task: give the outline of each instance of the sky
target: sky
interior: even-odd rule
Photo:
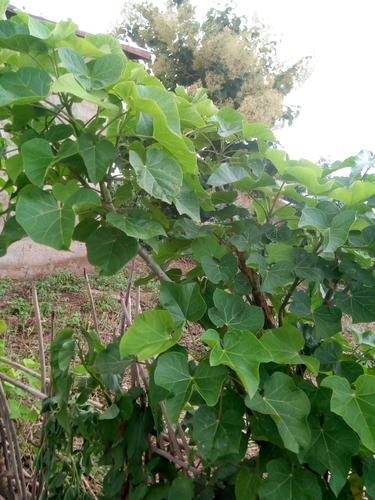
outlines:
[[[359,0],[355,2],[347,0],[264,0],[257,2],[246,0],[237,0],[238,12],[251,17],[252,9],[257,11],[259,17],[272,27],[274,33],[283,38],[278,50],[284,60],[295,61],[306,55],[312,55],[314,71],[305,84],[287,97],[287,105],[301,105],[301,114],[292,125],[276,131],[276,137],[292,159],[305,158],[316,162],[320,157],[330,157],[332,161],[341,160],[356,154],[364,148],[375,153],[375,90],[373,80],[375,75],[374,62],[375,44],[373,22],[375,15],[375,2],[371,0]],[[105,2],[90,0],[12,0],[12,4],[29,12],[56,21],[72,18],[81,29],[95,33],[107,32],[120,13],[124,0],[109,0]],[[219,3],[208,0],[192,0],[199,5],[198,12],[202,14]]]

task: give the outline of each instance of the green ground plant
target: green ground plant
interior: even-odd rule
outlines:
[[[20,11],[12,21],[0,21],[1,70],[0,77],[0,114],[8,138],[1,166],[7,178],[2,185],[11,198],[0,243],[3,254],[9,245],[28,234],[35,242],[68,251],[72,239],[86,243],[88,258],[104,277],[115,274],[138,254],[151,270],[141,281],[160,279],[156,309],[132,315],[123,301],[127,327],[125,334],[104,344],[96,330],[65,328],[56,335],[49,351],[54,392],[41,394],[46,433],[35,464],[40,481],[35,497],[61,500],[94,498],[86,483],[98,465],[106,469],[97,497],[105,499],[171,499],[302,500],[375,498],[375,345],[373,333],[356,327],[357,346],[355,350],[342,335],[342,315],[350,315],[353,325],[375,321],[375,229],[373,208],[375,204],[374,156],[367,150],[325,169],[306,160],[293,161],[279,148],[272,130],[259,123],[248,123],[240,113],[224,106],[219,111],[201,89],[191,98],[181,86],[172,94],[140,65],[126,60],[118,41],[106,35],[87,35],[84,40],[74,35],[77,26],[69,21],[54,24],[37,21]],[[93,105],[92,117],[84,122],[76,117],[76,107],[82,100]],[[193,268],[185,274],[171,266],[172,262],[188,255]],[[196,345],[182,345],[182,333],[195,324]],[[124,371],[131,370],[130,383],[124,384]],[[239,200],[239,193],[248,198],[247,208]]]

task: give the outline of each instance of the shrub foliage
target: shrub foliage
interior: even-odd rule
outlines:
[[[45,440],[35,465],[45,475],[45,499],[89,499],[80,477],[105,469],[101,499],[183,499],[291,500],[360,498],[365,487],[367,498],[375,498],[375,404],[374,335],[362,325],[350,326],[351,338],[343,335],[343,315],[354,324],[375,322],[375,247],[373,155],[365,151],[325,169],[306,160],[293,161],[280,149],[272,131],[261,123],[248,123],[240,113],[226,106],[218,110],[202,89],[190,98],[181,86],[172,94],[140,65],[127,60],[118,41],[107,35],[88,35],[83,39],[75,36],[76,25],[66,20],[55,25],[35,20],[22,11],[10,21],[0,20],[1,69],[0,74],[0,114],[4,129],[1,188],[9,194],[9,207],[3,210],[6,221],[0,240],[2,256],[11,244],[27,235],[37,242],[61,250],[68,250],[73,239],[86,243],[89,261],[104,275],[114,274],[138,254],[150,265],[149,279],[161,279],[159,306],[138,315],[123,336],[105,347],[96,332],[64,330],[56,335],[50,351],[54,395],[43,401],[43,412],[49,412]],[[188,255],[192,269],[184,276],[172,263]],[[82,102],[91,104],[92,114],[86,121],[76,117]],[[130,365],[133,375],[133,387],[123,386],[123,373]],[[87,400],[100,393],[104,408],[99,408]]]

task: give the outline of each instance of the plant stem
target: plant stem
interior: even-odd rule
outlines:
[[[148,265],[155,273],[156,274],[158,279],[161,280],[168,281],[172,281],[161,268],[153,259],[143,247],[139,244],[138,249],[138,254]]]
[[[87,271],[86,272],[86,268],[84,268],[84,276],[86,284],[87,290],[89,296],[90,306],[94,324],[94,327],[99,337],[99,328],[97,318],[96,311],[90,284]]]
[[[35,287],[36,286],[32,286],[32,296],[35,314],[36,325],[38,338],[39,351],[40,359],[41,381],[41,389],[44,394],[46,391],[46,366],[44,350],[43,334],[40,313],[38,301],[37,291]]]
[[[288,304],[291,297],[293,293],[299,284],[303,282],[303,279],[296,278],[292,285],[291,286],[281,305],[278,314],[278,318],[279,326],[280,328],[283,324],[283,314],[285,309]]]
[[[194,468],[196,467],[189,466],[189,464],[179,459],[178,459],[169,453],[156,447],[151,445],[149,449],[150,449],[151,452],[158,454],[166,458],[170,461],[180,466],[195,475],[199,475],[201,474],[201,470]]]

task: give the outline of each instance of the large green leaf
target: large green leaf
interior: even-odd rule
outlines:
[[[155,373],[155,383],[168,390],[170,393],[166,400],[166,410],[169,418],[172,424],[177,424],[181,413],[189,399],[194,385],[195,385],[206,402],[210,406],[214,406],[218,401],[223,382],[228,375],[227,370],[222,366],[210,367],[208,360],[200,362],[193,376],[190,372],[187,356],[180,352],[171,352],[163,354],[159,357]]]
[[[238,474],[236,482],[235,489],[236,500],[256,500],[258,496],[258,491],[260,486],[262,482],[261,475],[255,474],[246,467],[241,467],[240,471]]]
[[[59,250],[69,250],[75,223],[75,215],[73,210],[68,208],[60,208],[52,194],[34,186],[29,185],[20,191],[17,203],[17,210],[16,217],[17,221],[34,241]]]
[[[71,48],[67,47],[63,47],[57,50],[61,60],[64,65],[75,77],[85,90],[90,90],[90,82],[87,67],[85,62],[82,56],[77,52]]]
[[[97,207],[101,206],[101,200],[98,193],[91,189],[84,188],[82,189],[78,189],[72,196],[67,199],[65,203],[65,207],[69,207],[73,208],[74,212],[78,214],[79,213],[87,211]]]
[[[12,71],[6,72],[0,75],[0,106],[5,106],[11,104],[24,104],[38,102],[44,99],[49,93],[52,80],[48,73],[46,71],[36,68],[26,67],[14,72]]]
[[[329,252],[333,252],[345,243],[349,235],[349,231],[355,220],[356,212],[352,210],[349,210],[336,215],[333,219],[330,227],[326,229],[323,233],[324,237],[324,243],[323,247],[324,251]]]
[[[145,240],[161,235],[166,236],[163,226],[149,215],[148,212],[141,210],[133,210],[129,216],[125,217],[113,212],[108,213],[106,218],[108,222],[122,231],[129,236]]]
[[[90,86],[92,90],[101,89],[114,84],[119,80],[124,70],[124,62],[122,56],[115,54],[107,54],[89,63],[89,76]]]
[[[171,312],[176,323],[186,321],[196,322],[202,317],[206,310],[206,303],[201,295],[197,284],[193,283],[181,285],[172,282],[162,281],[160,285],[160,302],[163,307]]]
[[[226,254],[218,261],[209,256],[203,256],[201,260],[202,267],[206,275],[211,282],[217,284],[221,282],[228,283],[232,280],[237,273],[238,267],[238,261],[236,257],[232,254]]]
[[[313,320],[315,324],[316,333],[318,334],[320,338],[325,338],[330,337],[342,331],[341,319],[342,317],[342,311],[337,307],[322,305],[315,309],[312,313]]]
[[[94,144],[92,134],[86,133],[79,137],[78,141],[79,151],[84,161],[90,180],[95,184],[102,180],[109,166],[115,161],[118,156],[117,150],[109,140],[105,139]]]
[[[335,303],[343,312],[352,316],[353,323],[368,322],[366,323],[375,321],[375,295],[373,292],[373,288],[366,287],[359,283],[351,283],[349,294],[340,290],[335,293]]]
[[[132,354],[137,355],[139,360],[143,361],[149,358],[165,351],[177,343],[181,335],[181,330],[175,330],[173,317],[169,311],[154,310],[156,311],[147,311],[137,316],[133,324],[128,329],[122,338],[120,344],[120,353],[122,357]]]
[[[316,267],[317,259],[316,255],[308,252],[304,248],[295,247],[291,249],[292,258],[295,264],[294,272],[299,278],[303,278],[311,282],[322,282],[325,276],[324,271]]]
[[[123,375],[126,368],[134,362],[133,356],[126,357],[122,359],[120,357],[119,343],[109,343],[105,349],[100,351],[96,356],[94,365],[96,370],[99,374],[103,374],[110,373],[117,375]]]
[[[261,139],[272,142],[277,142],[274,134],[271,129],[262,123],[248,123],[244,120],[243,127],[243,133],[246,140],[257,139]]]
[[[174,197],[177,195],[182,184],[183,178],[181,169],[178,163],[174,160],[168,157],[161,151],[157,149],[149,149],[146,154],[146,161],[145,163],[135,151],[130,151],[129,155],[131,164],[135,171],[137,176],[137,182],[145,191],[151,195],[168,203],[172,202]]]
[[[208,330],[203,334],[202,338],[212,349],[210,356],[210,362],[212,366],[217,366],[223,364],[230,367],[237,373],[248,393],[252,396],[255,394],[259,384],[259,366],[261,362],[268,362],[272,361],[272,355],[252,333],[248,331],[242,331],[236,330],[226,333],[224,337],[224,345],[222,348],[219,334],[214,330]]]
[[[356,212],[352,210],[345,211],[335,215],[330,223],[329,222],[326,212],[318,208],[306,208],[302,210],[302,215],[298,226],[318,230],[324,235],[324,243],[323,247],[326,252],[334,252],[339,247],[344,244],[348,237],[349,231],[355,220]]]
[[[313,473],[306,469],[297,467],[293,465],[289,465],[283,458],[278,459],[267,462],[267,477],[263,484],[259,487],[259,500],[321,500],[322,496],[321,490],[317,481],[317,477]]]
[[[295,327],[291,325],[283,325],[285,326],[275,329],[266,331],[260,340],[263,346],[268,350],[272,357],[272,361],[281,364],[299,364],[306,365],[313,373],[317,373],[319,369],[319,365],[313,357],[299,354],[304,349],[305,340],[301,332]]]
[[[312,435],[310,444],[307,450],[300,454],[300,458],[303,463],[308,463],[309,467],[318,472],[322,477],[328,470],[332,476],[329,485],[333,492],[337,496],[347,481],[348,474],[351,467],[351,457],[355,455],[359,452],[359,440],[357,435],[351,428],[347,426],[343,420],[333,417],[327,419],[322,426],[316,417],[312,416],[308,419]]]
[[[335,375],[327,377],[321,382],[321,386],[331,388],[333,392],[331,400],[331,411],[341,416],[345,421],[360,437],[365,447],[375,453],[375,377],[371,375],[361,375],[356,381],[356,387],[355,392],[353,392],[348,381]]]
[[[310,403],[306,394],[295,385],[291,377],[280,372],[275,372],[264,384],[264,392],[262,397],[258,391],[252,397],[247,395],[245,403],[251,410],[266,414],[271,415],[277,426],[285,447],[293,452],[297,453],[308,446],[310,442],[310,430],[307,421],[307,416],[310,411]]]
[[[195,221],[200,222],[200,206],[198,194],[195,190],[191,188],[187,181],[184,179],[181,186],[177,196],[175,197],[174,202],[178,211],[180,215],[185,214],[192,218]]]
[[[239,450],[244,422],[242,416],[235,411],[231,410],[220,412],[219,408],[200,405],[193,418],[193,439],[197,444],[199,453],[202,458],[209,461],[214,462],[220,457],[238,452]]]
[[[21,148],[25,172],[31,182],[37,186],[42,187],[44,183],[44,179],[48,169],[53,162],[54,158],[50,144],[45,140],[36,138],[24,143]]]
[[[245,177],[249,177],[249,175],[244,168],[238,166],[234,166],[227,163],[219,165],[218,169],[213,172],[207,181],[208,184],[212,186],[218,187],[229,184],[235,183]]]
[[[101,227],[92,232],[86,241],[88,259],[90,263],[100,268],[100,274],[106,276],[114,274],[118,271],[138,253],[138,244],[136,239],[129,237],[123,233],[119,233],[115,228]]]
[[[14,51],[30,54],[35,54],[46,53],[48,50],[47,45],[41,40],[29,34],[30,32],[27,26],[17,23],[5,20],[0,20],[0,47]]]
[[[286,285],[293,282],[295,278],[294,279],[293,271],[296,265],[291,262],[286,261],[282,260],[283,261],[276,262],[273,266],[269,268],[263,276],[263,281],[261,286],[261,290],[267,293],[274,293],[275,288]]]
[[[262,309],[256,306],[252,306],[244,302],[244,300],[240,297],[226,292],[218,288],[217,288],[214,293],[213,297],[215,308],[210,310],[210,319],[218,327],[226,326],[230,330],[240,330],[245,329],[250,331],[255,334],[263,327],[264,321],[264,317]]]
[[[17,221],[15,215],[7,219],[0,235],[0,257],[3,257],[6,253],[9,246],[13,243],[20,240],[26,236],[26,233],[19,223]]]
[[[342,188],[338,188],[330,193],[330,197],[343,202],[350,207],[354,207],[354,206],[367,200],[372,196],[375,195],[375,185],[360,180],[356,180],[350,188],[346,189]]]
[[[55,93],[68,93],[73,95],[83,100],[85,100],[94,104],[101,108],[106,109],[117,115],[119,110],[117,106],[108,102],[106,92],[101,91],[97,91],[89,92],[85,90],[75,78],[72,73],[68,73],[61,76],[55,80],[51,87],[51,91]]]
[[[177,159],[183,168],[184,172],[189,172],[195,175],[197,168],[197,161],[195,153],[187,146],[191,141],[186,141],[181,135],[178,109],[174,96],[163,89],[155,86],[142,86],[129,81],[117,84],[114,88],[115,92],[128,104],[129,108],[149,114],[154,117],[154,136],[156,140]]]

